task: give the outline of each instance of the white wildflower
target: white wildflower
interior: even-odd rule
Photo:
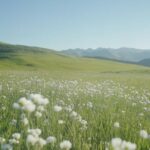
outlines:
[[[123,115],[126,111],[122,110]]]
[[[58,112],[62,111],[62,107],[57,105],[54,106],[54,111],[57,112]]]
[[[66,150],[70,150],[72,147],[72,143],[70,141],[66,140],[62,141],[60,144],[60,148]]]
[[[17,124],[17,120],[15,119],[13,119],[10,123],[10,124],[15,126]]]
[[[30,94],[29,98],[36,104],[39,105],[47,105],[49,102],[47,98],[43,98],[43,96],[39,94]]]
[[[114,125],[115,128],[119,128],[120,126],[119,122],[115,122]]]
[[[34,136],[29,134],[27,137],[26,141],[28,144],[35,145],[38,139],[36,139],[38,138]]]
[[[44,112],[45,111],[44,107],[40,105],[40,106],[37,107],[37,110],[41,112]]]
[[[13,108],[18,110],[21,109],[20,105],[17,103],[13,103]]]
[[[111,140],[111,144],[114,150],[127,150],[125,149],[130,150],[136,150],[136,146],[137,147],[135,143],[128,142],[126,141],[122,141],[122,139],[118,138],[114,138]]]
[[[28,102],[28,100],[24,97],[23,97],[18,100],[18,104],[22,106],[26,105]]]
[[[19,141],[15,139],[9,139],[9,143],[12,144],[19,144]]]
[[[124,150],[128,149],[126,150],[135,150],[137,146],[135,145],[137,144],[133,143],[124,141],[122,143],[122,149]]]
[[[71,112],[72,110],[71,106],[67,106],[66,108],[65,106],[65,110],[68,112]]]
[[[38,118],[42,117],[42,113],[37,111],[36,110],[35,116]]]
[[[23,110],[30,113],[34,111],[35,111],[36,106],[34,106],[36,105],[31,102],[33,101],[27,101],[26,104],[22,107],[22,111]]]
[[[46,140],[45,140],[42,138],[38,138],[37,143],[40,147],[44,147],[42,146],[46,145]]]
[[[47,136],[46,142],[49,143],[55,143],[56,142],[56,138],[53,136],[49,136],[48,138]]]
[[[37,129],[39,128],[35,129],[28,129],[28,133],[36,137],[37,137],[42,133],[41,129]]]
[[[58,120],[58,124],[63,124],[66,123],[62,120]]]
[[[78,112],[72,111],[70,115],[72,117],[77,117],[78,114],[76,113]]]
[[[4,143],[6,141],[5,138],[1,137],[0,138],[0,144]]]
[[[86,124],[87,126],[87,121],[85,120],[81,120],[80,123],[85,126]]]
[[[21,136],[21,134],[19,133],[15,133],[11,135],[13,136],[12,137],[17,140],[19,140]]]
[[[140,131],[140,135],[143,139],[147,139],[149,136],[146,130],[142,130]]]
[[[118,147],[118,150],[119,150],[119,147],[121,149],[122,140],[119,138],[113,138],[111,141],[111,143],[114,149],[117,150]]]
[[[92,102],[88,102],[87,105],[87,107],[92,108],[93,106]]]
[[[27,118],[22,118],[21,121],[25,126],[29,124],[29,122]]]

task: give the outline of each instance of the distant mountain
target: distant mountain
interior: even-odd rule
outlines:
[[[117,60],[124,61],[134,62],[138,62],[144,59],[146,59],[150,58],[150,50],[146,50],[131,48],[130,48],[123,47],[118,49],[106,48],[89,49],[79,49],[81,48],[73,49],[63,50],[62,53],[69,55],[83,57],[88,57],[105,58]]]
[[[131,73],[136,71],[137,72],[149,72],[150,69],[136,64],[129,64],[128,62],[118,61],[111,59],[107,59],[102,57],[98,57],[98,59],[87,58],[71,57],[64,54],[61,53],[63,52],[54,51],[50,49],[41,48],[37,47],[33,47],[20,45],[14,45],[3,43],[0,42],[0,71],[4,70],[11,71],[9,70],[18,71],[41,71],[44,73],[48,71],[49,72],[55,76],[55,73],[58,73],[60,77],[64,76],[65,77],[70,73],[71,77],[75,72],[80,74],[80,73],[85,77],[86,73],[96,75],[96,76],[100,73],[118,73]],[[108,51],[103,51],[104,56],[108,56],[112,57],[111,53],[107,52]],[[91,51],[89,48],[89,53],[90,55]]]
[[[145,59],[138,62],[138,64],[146,66],[150,66],[150,57],[149,59]]]
[[[72,64],[75,66],[81,65],[80,62],[84,64],[81,69],[85,69],[88,65],[86,64],[94,61],[95,65],[90,64],[92,68],[93,67],[96,67],[105,66],[105,63],[110,63],[107,67],[111,66],[110,64],[116,64],[119,66],[124,63],[124,66],[128,66],[128,64],[150,66],[150,51],[146,50],[141,50],[125,48],[115,49],[97,48],[99,49],[89,49],[85,50],[81,49],[74,49],[63,51],[56,51],[49,49],[37,47],[28,46],[20,45],[14,45],[1,42],[0,43],[0,68],[9,68],[9,70],[11,65],[13,69],[14,68],[21,68],[19,67],[34,69],[43,68],[47,69],[51,68],[52,69],[56,69],[61,68],[60,65],[63,68],[70,68],[74,67],[70,64]],[[88,57],[83,59],[75,57],[71,57],[69,56],[73,56]],[[90,58],[96,58],[94,59],[88,59]],[[99,65],[96,64],[98,63]]]

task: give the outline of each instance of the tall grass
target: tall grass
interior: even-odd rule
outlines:
[[[110,78],[104,77],[93,81],[91,80],[82,80],[78,77],[77,80],[53,79],[50,74],[44,75],[42,73],[32,72],[19,72],[9,73],[1,72],[0,87],[0,137],[5,138],[5,142],[1,145],[12,143],[9,141],[14,133],[20,133],[21,135],[18,144],[10,144],[16,150],[27,149],[34,150],[40,149],[49,150],[60,149],[60,143],[65,140],[70,141],[72,145],[71,150],[98,150],[113,149],[112,139],[117,138],[136,144],[137,150],[148,150],[150,147],[150,139],[148,135],[147,139],[140,135],[140,131],[143,130],[150,134],[150,93],[149,89],[139,87],[140,83],[133,86],[132,82],[128,81],[129,78],[124,78],[129,82],[125,83],[122,79]],[[25,97],[29,99],[31,93],[37,94],[36,93],[43,95],[46,99],[47,97],[49,102],[45,107],[41,117],[36,115],[36,110],[30,113],[13,108],[13,104],[18,102],[21,97]],[[56,138],[56,142],[47,144],[42,146],[38,143],[33,145],[29,142],[27,142],[28,133],[28,129],[36,129],[39,128],[42,133],[38,136],[46,141],[47,137],[52,136]],[[29,122],[26,126],[22,122],[21,117],[23,113]],[[131,81],[138,82],[138,77]],[[60,111],[57,107],[61,107]]]

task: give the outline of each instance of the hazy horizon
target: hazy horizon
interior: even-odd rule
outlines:
[[[94,47],[81,48],[83,47],[78,47],[63,49],[58,49],[60,50],[56,49],[53,49],[49,47],[45,47],[36,45],[23,44],[19,43],[9,43],[4,41],[0,41],[0,43],[14,45],[26,46],[33,47],[37,47],[41,48],[50,49],[56,51],[70,50],[73,49],[73,50],[76,49],[88,50],[89,49],[94,50],[100,48],[109,49],[116,50],[124,48],[130,49],[141,50],[148,50],[149,52],[150,48],[145,48],[147,49],[141,48],[129,47],[125,46],[113,48],[114,47],[103,47],[101,46],[93,48]]]

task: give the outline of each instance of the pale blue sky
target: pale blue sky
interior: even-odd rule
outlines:
[[[59,50],[64,49],[81,47],[79,48],[86,48],[109,47],[114,48],[123,47],[146,48],[150,48],[150,0],[0,0],[0,41],[16,44],[32,45],[37,46],[46,47]]]

